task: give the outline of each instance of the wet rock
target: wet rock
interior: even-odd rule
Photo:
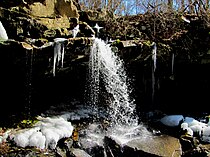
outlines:
[[[66,152],[61,149],[62,148],[57,147],[56,150],[56,156],[61,157],[66,157]]]
[[[83,149],[89,154],[93,157],[99,157],[97,156],[104,157],[105,157],[104,150],[104,149],[103,145],[99,145],[96,141],[86,140],[88,139],[82,139],[81,141],[80,139],[81,148]]]
[[[169,156],[180,157],[182,153],[181,145],[178,139],[170,136],[164,135],[161,136],[156,136],[144,138],[136,138],[123,145],[114,141],[114,139],[107,137],[105,137],[106,148],[107,154],[111,154],[114,156],[123,156],[148,157]]]
[[[109,137],[105,136],[104,141],[105,149],[107,156],[112,156],[110,157],[117,156],[123,156],[122,147],[121,145],[116,142],[116,141]],[[132,156],[134,155],[129,154]]]
[[[147,153],[150,155],[163,156],[172,156],[176,157],[181,156],[182,151],[181,149],[181,145],[179,141],[180,140],[171,136],[163,135],[161,136],[155,136],[151,138],[147,138],[147,139],[142,141],[141,139],[137,140],[134,140],[127,143],[126,146],[132,148],[138,152],[142,152]]]
[[[92,157],[90,155],[83,150],[81,149],[75,148],[77,149],[73,148],[72,151],[72,156],[75,157]]]
[[[71,149],[73,145],[73,141],[72,138],[63,138],[59,140],[57,146],[55,150],[56,150],[56,154],[59,156],[63,157],[67,156],[67,157],[72,155],[72,153]]]
[[[181,135],[180,140],[180,142],[182,146],[182,150],[185,151],[192,150],[197,147],[198,143],[199,143],[197,139],[195,137],[185,134],[187,135]]]
[[[204,145],[200,145],[196,147],[196,148],[188,150],[183,153],[182,157],[209,157],[209,149],[207,149],[208,145],[207,147]]]

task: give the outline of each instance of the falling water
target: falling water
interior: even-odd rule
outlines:
[[[106,91],[109,96],[109,107],[108,112],[111,123],[111,125],[118,126],[137,126],[137,119],[135,115],[135,106],[134,102],[130,98],[129,93],[130,95],[129,84],[128,79],[122,61],[117,55],[113,53],[110,46],[100,39],[96,38],[95,37],[90,56],[90,69],[91,83],[91,96],[92,104],[97,105],[98,101],[99,86],[100,80],[101,80],[105,87]],[[97,106],[94,107],[97,108]]]
[[[25,113],[27,117],[30,117],[31,112],[31,108],[32,94],[32,74],[33,70],[32,72],[33,66],[33,49],[30,50],[26,49],[26,82],[25,86],[26,90],[25,88],[26,92],[26,98],[25,96],[26,101],[25,112],[27,113]]]
[[[89,95],[89,99],[90,99],[88,103],[89,103],[90,106],[91,104],[93,108],[97,115],[98,111],[98,107],[97,106],[99,102],[98,98],[99,96],[99,77],[100,71],[99,73],[100,66],[100,62],[98,57],[99,57],[98,49],[98,45],[95,43],[94,43],[91,49],[89,60],[89,64],[88,81],[88,85],[91,87],[88,87]]]
[[[123,65],[123,61],[112,51],[111,47],[102,40],[95,37],[91,48],[89,64],[89,79],[88,85],[90,94],[89,96],[90,100],[89,105],[92,105],[94,114],[97,118],[106,117],[102,123],[99,119],[90,124],[83,134],[83,145],[93,145],[96,143],[99,145],[103,145],[105,136],[108,136],[122,144],[124,144],[134,139],[144,139],[149,136],[151,136],[150,132],[141,124],[138,124],[138,119],[135,113],[135,107],[134,100],[130,98],[131,91],[129,88],[129,80],[127,76]],[[98,106],[104,106],[108,106],[105,112],[101,112],[101,110]],[[102,105],[100,105],[101,101],[101,95],[103,95],[102,97],[106,99],[106,104],[102,103]],[[101,88],[104,89],[105,87],[105,92],[101,93]],[[105,116],[102,115],[105,114]]]

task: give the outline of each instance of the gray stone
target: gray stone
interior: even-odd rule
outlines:
[[[174,137],[166,135],[161,135],[163,136],[156,136],[144,138],[135,139],[127,143],[125,147],[124,145],[124,153],[128,153],[127,150],[130,150],[127,148],[129,148],[138,154],[138,152],[140,153],[144,152],[144,153],[149,155],[169,157],[170,156],[177,157],[181,157],[182,152],[181,145],[178,139]]]
[[[79,149],[74,149],[76,148],[72,149],[72,152],[75,157],[92,157],[90,155],[85,152],[86,151]]]
[[[179,141],[177,138],[166,135],[162,135],[160,136],[152,136],[142,137],[138,137],[130,141],[123,145],[118,142],[118,140],[114,140],[114,139],[109,137],[105,137],[105,146],[107,154],[109,154],[115,156],[124,156],[147,157],[172,157],[181,157],[182,153],[181,145]]]

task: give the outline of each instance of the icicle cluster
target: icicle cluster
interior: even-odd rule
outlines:
[[[68,40],[69,39],[61,38],[55,38],[54,41],[54,53],[53,68],[53,76],[55,76],[55,72],[56,66],[59,66],[61,64],[62,69],[63,68],[64,54],[65,50],[64,46],[64,42]]]

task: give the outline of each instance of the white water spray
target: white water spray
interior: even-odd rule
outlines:
[[[96,105],[97,106],[99,102],[98,98],[99,96],[99,78],[100,70],[99,72],[100,67],[99,54],[97,53],[98,49],[97,45],[98,44],[94,43],[91,49],[89,60],[89,63],[88,82],[89,80],[88,85],[91,87],[87,90],[89,90],[89,105],[92,105],[94,110],[97,112],[98,112]]]
[[[135,115],[135,106],[134,102],[130,98],[130,92],[128,79],[122,61],[117,55],[113,53],[110,46],[105,44],[105,42],[95,37],[90,56],[90,74],[92,78],[90,82],[92,83],[91,88],[91,92],[93,97],[92,100],[92,104],[97,105],[98,101],[99,85],[99,81],[102,80],[105,87],[107,93],[110,97],[109,107],[109,111],[108,112],[111,123],[111,125],[118,126],[136,126],[138,121]]]
[[[119,143],[124,144],[134,139],[146,139],[147,137],[151,137],[151,133],[141,124],[138,124],[138,119],[135,113],[135,107],[134,101],[130,97],[129,80],[126,75],[122,60],[118,57],[116,53],[112,51],[110,45],[105,43],[104,41],[97,38],[93,38],[93,44],[91,48],[89,64],[89,78],[88,82],[90,93],[89,98],[91,99],[88,105],[92,105],[93,108],[92,111],[97,118],[103,117],[104,114],[106,117],[103,122],[95,122],[88,127],[84,132],[84,139],[81,140],[84,145],[93,145],[96,143],[103,146],[104,141],[104,137],[110,137]],[[108,111],[103,111],[99,108],[101,101],[101,95],[106,96],[106,103],[108,106]],[[102,95],[100,90],[101,85],[104,85],[105,90]],[[104,103],[101,105],[106,106]]]

